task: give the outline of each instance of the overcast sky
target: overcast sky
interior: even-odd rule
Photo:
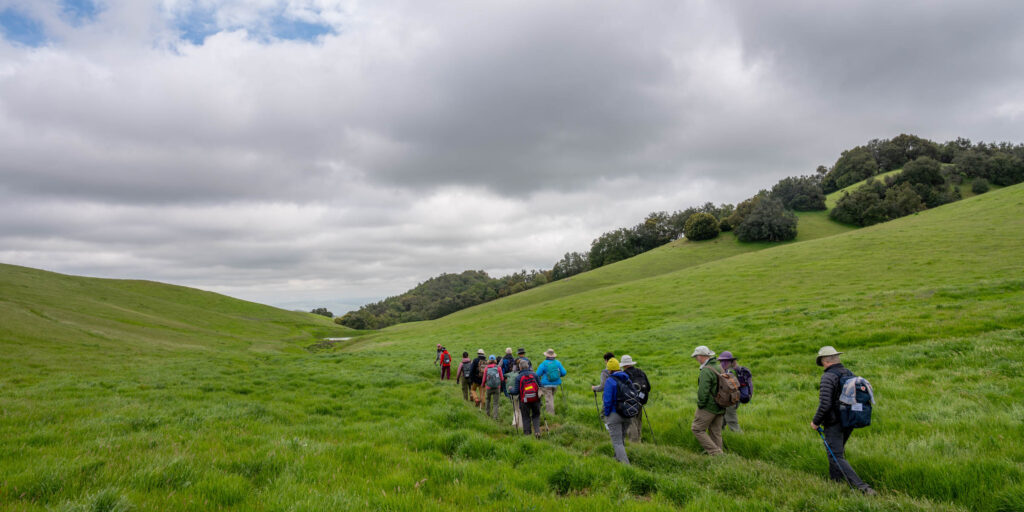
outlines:
[[[479,268],[497,276],[522,269],[549,268],[567,251],[583,251],[603,231],[636,224],[650,211],[683,209],[706,201],[735,203],[787,176],[812,173],[818,164],[832,165],[842,149],[906,132],[941,141],[963,136],[975,140],[1024,142],[1024,2],[818,2],[482,1],[180,0],[0,0],[0,262],[87,276],[148,279],[201,288],[294,310],[326,306],[337,314],[405,290],[436,274]]]

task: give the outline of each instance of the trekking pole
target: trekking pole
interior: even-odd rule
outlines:
[[[838,468],[842,474],[845,480],[852,490],[858,490],[851,482],[843,467],[839,462],[837,458],[834,454],[827,440],[824,435],[824,430],[819,424],[817,431],[822,439],[825,446],[828,452]]]
[[[652,425],[646,410],[646,407],[643,407],[642,410],[647,420],[648,430],[651,435],[652,440],[653,441],[651,442],[656,444],[656,440],[654,434]],[[641,438],[642,436],[642,431],[641,433]]]

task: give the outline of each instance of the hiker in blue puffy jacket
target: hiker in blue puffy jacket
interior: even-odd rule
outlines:
[[[549,348],[545,353],[546,359],[536,368],[536,375],[540,378],[541,394],[543,400],[548,414],[554,415],[554,392],[561,384],[561,378],[568,375],[563,365],[556,359],[557,355],[553,349]]]
[[[629,376],[619,369],[619,363],[612,358],[607,365],[607,369],[610,373],[610,377],[605,382],[603,394],[603,418],[612,442],[616,460],[628,465],[629,460],[625,450],[623,437],[625,426],[630,422],[616,411],[616,402],[618,397],[620,385],[631,385]]]

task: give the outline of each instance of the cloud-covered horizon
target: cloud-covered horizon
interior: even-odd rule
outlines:
[[[549,2],[425,4],[421,2],[163,0],[159,2],[68,0],[0,0],[0,261],[77,274],[172,282],[293,309],[327,306],[337,314],[402,291],[436,274],[481,268],[497,276],[524,268],[550,268],[565,252],[588,250],[590,241],[606,230],[636,224],[650,211],[682,209],[708,201],[736,203],[785,176],[804,174],[835,161],[841,149],[908,132],[942,142],[953,138],[1021,142],[1024,122],[1024,5],[1008,2],[949,6],[918,2],[827,6],[805,2]]]

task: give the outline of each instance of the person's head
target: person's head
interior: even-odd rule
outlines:
[[[496,362],[496,356],[494,355],[490,355],[488,359],[489,361],[489,362],[493,363]]]
[[[606,365],[606,369],[610,372],[615,372],[620,370],[620,364],[618,360],[613,357],[613,358],[608,359]]]
[[[619,362],[620,367],[624,372],[628,368],[634,366],[635,363],[629,354],[623,356]]]
[[[695,358],[699,363],[703,365],[707,361],[713,357],[714,357],[715,353],[706,346],[702,346],[695,347],[695,349],[691,357]]]
[[[548,350],[544,352],[544,354],[547,358],[552,359],[556,358],[557,356],[553,348],[549,348]]]
[[[519,370],[522,371],[526,370],[530,368],[530,362],[522,358],[519,362],[518,367],[519,365]]]
[[[526,353],[525,348],[520,347],[519,349],[518,347],[517,354],[520,356],[525,356]]]
[[[486,355],[484,350],[482,348],[477,350],[477,356],[481,358],[485,358]]]
[[[509,347],[505,349],[505,354],[510,355],[512,355],[513,352],[511,347]]]
[[[606,362],[612,358],[614,358],[615,357],[613,353],[611,352],[606,352],[603,357],[603,358]]]
[[[718,361],[722,364],[723,368],[731,368],[734,366],[736,358],[732,354],[730,351],[723,351],[718,357]]]
[[[839,356],[843,352],[838,352],[833,346],[823,346],[818,352],[816,360],[817,365],[827,368],[835,364],[841,363]]]
[[[442,345],[441,344],[437,344],[437,348],[440,349],[442,349]]]
[[[463,358],[467,358],[469,357],[469,353],[465,351],[464,351],[462,355]]]

